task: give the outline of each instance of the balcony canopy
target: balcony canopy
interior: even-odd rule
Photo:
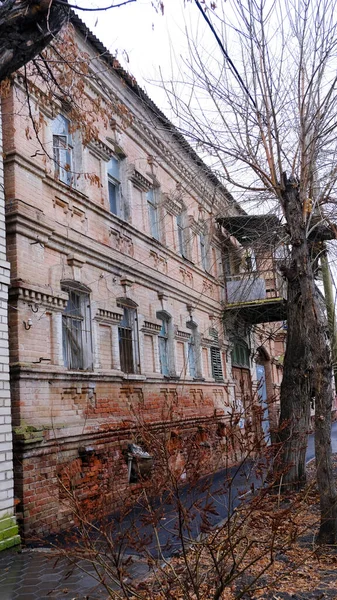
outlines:
[[[284,236],[284,232],[283,227],[277,215],[269,214],[267,215],[243,215],[231,217],[219,217],[217,220],[224,228],[242,244],[252,243],[262,237],[266,240],[271,241],[275,241]]]

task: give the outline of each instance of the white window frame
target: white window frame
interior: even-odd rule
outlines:
[[[52,127],[53,139],[53,152],[55,175],[60,181],[69,186],[74,185],[74,149],[72,137],[70,130],[71,123],[64,115],[60,114],[54,119]]]
[[[107,166],[108,193],[108,197],[110,213],[122,218],[122,207],[121,202],[122,198],[121,193],[121,177],[120,173],[121,165],[121,161],[115,157],[111,157],[109,162]],[[115,204],[116,202],[115,210],[113,210],[111,202],[110,193],[111,186],[115,189]],[[116,175],[116,171],[114,174],[112,173],[113,169],[109,169],[109,165],[114,161],[118,166],[118,178]]]

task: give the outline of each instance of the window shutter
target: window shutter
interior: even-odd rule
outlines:
[[[221,353],[219,348],[215,347],[211,347],[211,356],[212,372],[213,378],[217,381],[223,381],[223,374],[221,357]]]

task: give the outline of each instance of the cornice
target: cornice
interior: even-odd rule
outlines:
[[[118,270],[135,279],[141,284],[150,285],[154,289],[158,289],[158,282],[160,278],[160,289],[165,289],[169,295],[186,301],[186,293],[191,299],[195,298],[201,306],[212,312],[217,311],[221,314],[221,304],[212,298],[200,297],[200,292],[193,290],[189,285],[187,290],[185,284],[172,280],[169,275],[163,275],[150,266],[139,263],[132,257],[122,254],[116,249],[103,245],[99,241],[89,239],[83,234],[73,229],[71,239],[67,229],[67,236],[61,231],[54,229],[46,222],[46,218],[41,211],[21,201],[13,201],[15,210],[9,210],[7,216],[7,220],[10,231],[20,233],[26,237],[64,254],[70,254],[74,253],[83,257],[87,265],[91,265],[114,273]],[[187,275],[184,266],[184,261],[161,245],[162,252],[173,257],[179,267],[180,263],[185,279],[188,274],[190,281],[193,270],[189,269]],[[149,250],[151,245],[147,236],[122,221],[120,226],[132,232],[149,243]],[[200,275],[201,271],[195,269],[195,273]],[[9,209],[11,208],[12,203],[9,203]],[[214,278],[209,278],[215,283]],[[165,283],[162,281],[165,276]],[[220,288],[221,283],[217,282]]]
[[[160,332],[161,328],[161,324],[148,321],[145,320],[142,329],[141,327],[141,331],[150,335],[158,335]]]
[[[97,311],[96,315],[94,319],[98,322],[100,323],[113,324],[119,324],[121,321],[123,317],[123,311],[119,309],[116,307],[113,311],[109,311],[105,309],[98,308]]]
[[[153,182],[148,179],[141,173],[137,170],[133,164],[128,165],[127,175],[130,181],[133,183],[134,187],[140,191],[145,192],[149,191],[153,186]]]
[[[185,208],[185,206],[183,202],[179,200],[177,200],[169,196],[169,194],[163,193],[162,195],[164,199],[163,205],[168,213],[174,216],[177,216],[181,214]]]
[[[108,162],[115,152],[101,140],[94,140],[94,139],[87,143],[85,147],[93,154],[99,159]]]
[[[37,312],[40,305],[47,309],[59,312],[63,312],[66,307],[68,300],[68,294],[64,292],[55,293],[53,290],[44,288],[45,287],[28,284],[19,280],[12,282],[9,292],[9,298],[12,298],[18,301],[22,301],[28,304],[31,308],[33,312]]]
[[[175,336],[174,334],[175,339],[186,342],[187,341],[189,341],[191,337],[191,333],[180,330],[177,329],[175,332]]]

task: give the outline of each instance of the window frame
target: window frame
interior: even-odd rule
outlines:
[[[185,230],[184,215],[183,213],[179,213],[176,217],[177,232],[178,240],[178,247],[179,253],[182,257],[186,258],[186,247]]]
[[[121,371],[129,375],[136,374],[140,374],[140,357],[139,338],[138,315],[137,311],[138,305],[133,301],[126,298],[117,299],[117,306],[123,309],[123,317],[118,326],[118,337],[120,361],[120,367]]]
[[[108,193],[108,197],[110,213],[116,215],[114,216],[122,217],[121,196],[121,176],[120,172],[121,166],[121,161],[117,158],[115,156],[111,156],[107,166],[107,175]],[[110,189],[113,187],[115,191],[115,210],[113,210],[110,195]],[[113,174],[113,169],[109,170],[109,166],[114,160],[118,167],[118,173]]]
[[[148,212],[149,228],[151,236],[159,242],[161,237],[160,235],[159,218],[158,193],[158,188],[152,187],[146,192],[146,196]]]
[[[161,310],[156,312],[156,316],[162,323],[162,327],[158,335],[158,351],[161,374],[166,377],[175,377],[174,354],[174,334],[172,320],[172,316],[165,310]],[[163,361],[163,354],[165,354],[165,358]]]
[[[200,232],[199,235],[200,259],[201,257],[201,266],[204,270],[208,272],[209,270],[209,264],[207,246],[207,236],[204,232]]]
[[[56,178],[69,187],[74,184],[74,147],[72,134],[70,133],[71,124],[70,120],[61,113],[59,113],[52,123],[52,134],[53,152],[54,170]],[[58,127],[62,130],[61,122],[65,128],[61,131],[57,131]],[[62,158],[63,152],[64,154],[64,158]],[[62,145],[60,142],[63,140]]]
[[[64,366],[69,370],[83,371],[84,370],[93,370],[93,349],[92,326],[90,295],[91,290],[82,284],[74,281],[69,281],[61,283],[61,289],[68,293],[68,301],[65,310],[62,314],[62,349]],[[78,354],[76,357],[76,345],[78,348]]]
[[[201,364],[201,358],[200,351],[201,353],[200,338],[198,328],[198,324],[192,319],[186,322],[186,327],[191,330],[191,334],[189,339],[187,342],[187,359],[189,374],[191,378],[198,380],[202,379]]]
[[[214,345],[210,347],[211,362],[212,374],[213,379],[217,382],[224,382],[224,377],[222,360],[222,356],[221,349],[217,346]]]

